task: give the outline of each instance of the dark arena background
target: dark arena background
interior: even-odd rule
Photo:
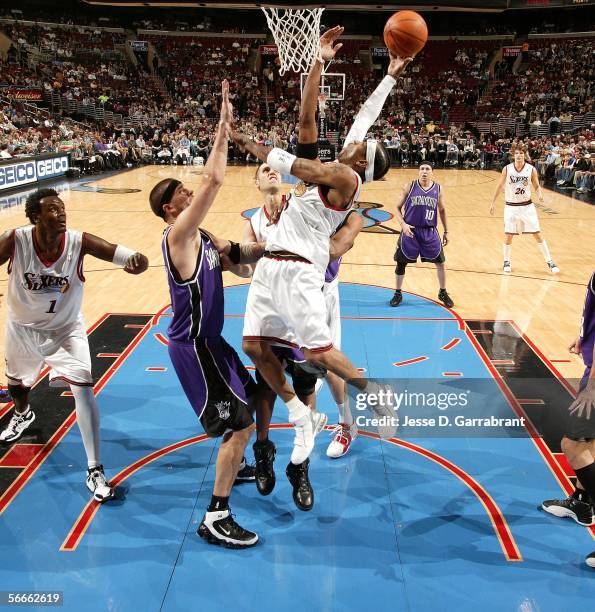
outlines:
[[[271,2],[261,6],[295,9],[322,7],[321,30],[343,25],[342,46],[320,84],[319,159],[334,162],[359,109],[386,74],[390,59],[383,40],[383,25],[396,10],[417,10],[428,24],[429,40],[395,84],[367,136],[385,144],[391,165],[384,179],[366,184],[354,207],[364,226],[341,261],[339,292],[342,349],[364,377],[388,381],[399,393],[422,389],[473,398],[466,408],[415,406],[409,417],[447,417],[448,427],[405,426],[387,439],[362,421],[347,454],[332,459],[326,451],[340,433],[338,408],[325,381],[314,401],[329,419],[309,459],[315,506],[307,513],[297,509],[285,471],[295,436],[285,403],[277,399],[269,436],[276,446],[276,486],[269,496],[260,496],[253,481],[235,484],[229,502],[238,524],[259,534],[259,544],[241,551],[210,545],[196,534],[212,495],[220,439],[208,438],[187,399],[168,354],[168,328],[173,316],[161,244],[165,224],[149,209],[149,193],[161,179],[176,178],[196,194],[202,185],[219,118],[222,79],[228,79],[235,127],[260,144],[296,151],[304,73],[280,72],[279,49],[259,4],[242,1],[0,1],[0,234],[27,224],[25,202],[38,188],[54,188],[65,205],[68,225],[147,255],[149,269],[135,277],[117,265],[86,255],[83,311],[90,347],[94,391],[101,416],[101,461],[116,497],[100,505],[85,486],[86,462],[71,389],[50,387],[48,368],[41,371],[28,399],[37,418],[13,442],[0,442],[0,610],[57,607],[67,611],[349,612],[372,607],[388,611],[533,612],[593,610],[595,599],[595,561],[585,562],[595,548],[594,498],[584,503],[585,525],[543,511],[543,500],[569,500],[578,481],[562,446],[568,407],[576,398],[585,363],[568,349],[580,333],[586,289],[595,269],[595,0],[455,0],[436,2]],[[430,164],[447,212],[437,225],[446,258],[446,286],[454,306],[440,297],[435,261],[408,264],[400,302],[395,306],[395,249],[406,230],[395,215],[423,163]],[[240,242],[264,199],[255,182],[258,160],[229,141],[224,183],[201,226],[216,236]],[[503,267],[505,198],[495,190],[516,146],[522,147],[544,194],[531,195],[550,259],[528,234],[514,237],[510,270]],[[250,279],[225,272],[224,336],[253,376],[255,366],[241,348]],[[0,325],[10,320],[12,250],[0,270]],[[16,412],[1,375],[0,433],[9,429]],[[282,175],[284,195],[304,188],[293,175]],[[254,464],[253,437],[246,448],[247,464]],[[475,426],[492,417],[505,424]],[[468,419],[462,429],[453,426],[455,418]],[[9,349],[1,332],[0,351]]]

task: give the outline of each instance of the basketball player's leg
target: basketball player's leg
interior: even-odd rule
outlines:
[[[105,476],[100,455],[100,418],[99,409],[94,395],[88,339],[82,318],[74,323],[50,335],[41,347],[45,361],[50,367],[50,387],[70,387],[75,403],[77,425],[80,430],[87,461],[87,471],[86,484],[96,501],[104,502],[114,497],[114,493]]]
[[[595,524],[595,423],[592,418],[579,417],[575,414],[564,413],[562,418],[566,420],[563,424],[565,434],[561,442],[561,447],[568,462],[575,472],[577,479],[576,488],[572,495],[563,500],[547,500],[542,503],[542,509],[549,513],[559,517],[570,517],[580,524],[589,526]],[[578,389],[583,391],[588,381],[588,370]]]
[[[277,395],[270,387],[258,369],[256,369],[256,381],[258,389],[255,400],[256,433],[257,441],[264,442],[268,440],[270,424],[272,417],[274,405]]]
[[[256,376],[258,388],[256,407],[256,417],[257,439],[253,446],[254,455],[256,463],[255,477],[258,492],[262,495],[268,495],[273,491],[276,481],[276,476],[274,470],[274,462],[276,454],[276,448],[273,442],[268,438],[274,404],[277,394],[271,390],[267,382],[257,369]],[[295,391],[301,402],[315,410],[315,386],[317,377],[304,371],[296,364],[289,362],[284,368],[292,377]],[[308,506],[309,501],[299,498],[298,503],[303,506]],[[307,487],[311,488],[310,481],[306,479]],[[312,500],[313,495],[309,495]]]
[[[526,212],[527,218],[525,223],[526,231],[532,233],[532,234],[545,261],[551,273],[555,274],[559,272],[559,269],[553,261],[546,240],[542,237],[536,212],[535,207],[531,205],[531,208]]]
[[[503,253],[503,273],[509,273],[512,271],[511,262],[512,242],[514,237],[519,234],[519,207],[509,205],[505,205],[504,210],[504,230]]]
[[[224,498],[228,500],[239,469],[244,457],[245,450],[255,427],[253,423],[247,427],[238,431],[229,432],[223,435],[221,444],[217,455],[215,481],[213,492],[213,497]],[[215,509],[219,509],[218,505]]]
[[[251,359],[270,387],[285,403],[288,409],[290,422],[296,424],[306,417],[310,418],[310,409],[300,401],[292,386],[288,383],[281,364],[270,348],[271,342],[298,348],[296,335],[292,326],[293,318],[304,318],[309,309],[300,288],[309,284],[300,277],[313,273],[314,265],[287,261],[277,261],[265,258],[259,262],[252,279],[248,293],[243,332],[243,349]],[[324,284],[324,277],[320,274],[321,279],[317,279],[319,287]],[[298,316],[297,308],[302,308]],[[319,288],[317,292],[322,295]]]
[[[328,372],[326,378],[332,396],[338,408],[339,416],[339,421],[334,432],[334,436],[327,449],[327,456],[333,458],[338,458],[344,456],[349,450],[352,443],[356,438],[358,434],[358,429],[353,418],[346,395],[345,381],[332,372]]]
[[[454,305],[454,303],[446,289],[446,271],[445,262],[436,263],[437,274],[440,290],[439,288],[438,299],[448,308],[452,308]]]
[[[272,350],[270,344],[270,340],[248,339],[244,337],[242,348],[251,360],[272,391],[286,403],[297,396],[293,388],[286,378],[283,366]]]
[[[339,286],[339,280],[337,278],[329,283],[325,283],[323,291],[325,299],[327,311],[327,320],[331,338],[334,347],[340,350],[342,337]],[[354,423],[346,398],[345,382],[335,374],[331,372],[327,372],[326,377],[331,394],[338,407],[340,423],[351,425]]]
[[[288,382],[282,365],[266,341],[243,341],[243,349],[250,357],[268,385],[287,405],[289,421],[293,423],[295,432],[293,448],[289,465],[286,472],[293,487],[293,499],[300,510],[310,510],[313,504],[313,492],[308,478],[309,456],[314,446],[315,436],[326,426],[327,416],[311,409],[298,394]],[[257,440],[253,448],[255,454],[258,491],[266,495],[272,491],[276,480],[272,466],[275,455],[274,443],[267,440]],[[272,415],[272,405],[270,411]]]
[[[384,399],[391,396],[392,391],[377,383],[363,378],[358,370],[346,355],[332,345],[332,339],[326,316],[326,303],[322,293],[315,283],[308,284],[296,281],[287,311],[290,316],[295,333],[300,342],[306,360],[335,374],[349,385],[358,391],[376,395],[383,394]],[[381,400],[372,409],[376,416],[387,417],[379,429],[380,435],[385,438],[392,437],[396,431],[396,421],[394,411],[390,404]],[[303,316],[307,312],[309,316]]]
[[[229,497],[254,426],[243,379],[243,372],[230,372],[240,360],[232,349],[222,338],[199,338],[193,343],[169,342],[168,353],[183,389],[206,434],[213,438],[224,437],[217,456],[213,496],[196,534],[210,543],[233,548],[242,548],[257,544],[258,536],[254,533],[244,529],[235,522],[229,507]]]
[[[396,284],[395,292],[389,303],[391,307],[396,307],[400,305],[403,299],[402,292],[402,288],[404,281],[407,264],[416,262],[420,252],[419,247],[415,238],[406,238],[402,232],[398,239],[397,246],[393,259],[397,264],[395,268]],[[404,249],[408,249],[406,255]]]
[[[270,423],[272,419],[274,405],[277,395],[270,387],[257,368],[256,370],[256,381],[258,388],[255,399],[256,433],[257,438],[252,447],[255,460],[255,479],[258,492],[262,495],[268,495],[273,491],[276,481],[276,476],[274,470],[274,462],[276,454],[275,444],[269,438]]]
[[[438,300],[444,304],[447,308],[452,308],[454,304],[446,289],[446,279],[445,256],[442,241],[436,228],[416,228],[416,236],[418,240],[420,257],[422,262],[427,263],[432,263],[436,265],[437,273],[439,284]]]
[[[8,424],[0,433],[0,442],[9,443],[17,441],[36,418],[34,413],[29,404],[29,395],[31,387],[35,382],[44,364],[43,359],[38,347],[39,342],[35,331],[30,328],[13,323],[8,319],[6,323],[5,346],[6,378],[7,378],[9,391],[15,406],[12,416]]]

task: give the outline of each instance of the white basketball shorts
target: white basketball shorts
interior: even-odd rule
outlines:
[[[59,387],[66,387],[72,384],[80,386],[92,386],[91,361],[87,334],[81,316],[75,322],[57,330],[42,330],[20,325],[9,320],[6,323],[5,347],[6,375],[9,384],[32,387],[45,364],[50,367],[50,386]]]
[[[266,340],[274,344],[310,349],[316,351],[329,350],[333,345],[327,319],[326,301],[323,293],[324,275],[313,264],[299,261],[270,259],[265,257],[258,262],[249,288],[244,323],[243,336],[245,340]]]
[[[517,206],[509,205],[505,205],[504,219],[505,227],[505,233],[509,234],[536,233],[541,231],[535,205],[532,203],[525,205]]]
[[[325,283],[323,293],[325,298],[327,310],[327,322],[330,332],[333,345],[336,349],[340,349],[341,343],[341,322],[339,294],[339,279],[337,277],[329,283]]]

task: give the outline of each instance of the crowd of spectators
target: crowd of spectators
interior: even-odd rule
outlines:
[[[94,122],[86,126],[3,103],[0,130],[0,158],[67,150],[84,173],[145,163],[176,164],[204,163],[210,151],[213,128],[220,103],[220,80],[230,80],[230,96],[242,128],[259,142],[285,148],[296,145],[300,90],[299,74],[279,75],[278,66],[270,55],[258,58],[257,48],[265,39],[238,37],[200,37],[200,32],[210,24],[195,29],[197,36],[166,36],[155,33],[147,36],[157,52],[152,68],[159,77],[150,78],[151,66],[134,64],[116,47],[124,42],[124,35],[92,27],[61,28],[13,23],[0,25],[15,44],[4,61],[0,60],[1,85],[41,91],[64,100],[96,105],[130,119],[125,126]],[[543,175],[581,193],[593,187],[592,132],[571,136],[560,136],[561,125],[592,110],[594,74],[593,43],[588,39],[532,42],[518,73],[513,75],[510,62],[500,66],[498,81],[490,80],[489,63],[502,41],[431,41],[390,93],[383,113],[370,134],[385,142],[396,165],[414,165],[425,159],[440,167],[487,168],[504,164],[514,137],[479,132],[466,122],[511,117],[529,125],[549,125],[547,136],[525,141],[531,159],[536,160]],[[326,128],[340,143],[360,105],[377,84],[381,75],[362,62],[360,50],[369,48],[369,41],[347,40],[334,71],[346,73],[345,99],[326,103]],[[253,161],[230,146],[230,158],[240,162]],[[159,26],[148,18],[136,25],[150,29]],[[31,62],[30,54],[40,50],[41,57]]]
[[[552,123],[557,124],[570,120],[574,114],[582,115],[592,110],[595,92],[595,47],[592,38],[532,42],[518,72],[514,75],[510,69],[500,74],[500,78],[495,84],[489,97],[478,106],[477,111],[485,120],[497,118],[498,114],[520,118],[528,124],[539,125]]]

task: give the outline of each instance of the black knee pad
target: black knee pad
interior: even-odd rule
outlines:
[[[259,370],[255,370],[255,375],[257,391],[271,391],[271,387],[269,386],[267,382],[262,375]]]
[[[292,377],[294,389],[298,396],[308,396],[314,393],[316,384],[319,377],[307,368],[302,367],[307,364],[294,364],[292,371]]]
[[[298,142],[296,146],[296,156],[302,158],[313,160],[318,159],[318,142],[310,143],[302,143]]]
[[[396,274],[400,276],[405,274],[405,270],[407,265],[407,263],[403,262],[398,262],[396,267],[395,270]]]
[[[27,397],[31,389],[30,387],[26,387],[19,385],[14,385],[8,384],[8,389],[10,396],[14,399],[22,399]]]

